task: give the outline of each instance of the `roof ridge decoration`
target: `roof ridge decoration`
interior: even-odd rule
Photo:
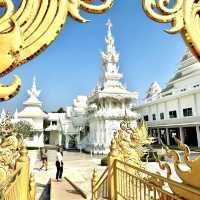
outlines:
[[[180,32],[184,40],[191,51],[196,58],[200,61],[200,30],[199,26],[200,18],[199,10],[200,6],[200,1],[192,0],[178,0],[174,1],[166,0],[143,0],[143,8],[147,15],[152,19],[157,22],[162,23],[171,23],[171,28],[164,31],[170,34],[174,34]]]
[[[111,74],[113,73],[117,74],[119,71],[119,65],[118,67],[119,59],[119,54],[116,49],[115,45],[115,41],[113,36],[112,33],[112,23],[110,19],[109,18],[106,24],[107,28],[107,34],[105,38],[106,46],[105,50],[101,52],[103,62],[103,66],[106,73],[107,72]],[[111,64],[113,65],[108,65]]]
[[[32,88],[29,90],[28,89],[28,93],[30,97],[35,97],[35,98],[39,97],[39,96],[41,92],[40,90],[37,90],[36,82],[36,78],[34,75],[33,80]]]
[[[82,9],[90,13],[100,14],[112,7],[113,0],[104,0],[101,4],[97,5],[93,0],[44,0],[21,0],[21,3],[18,9],[16,9],[12,0],[0,0],[0,7],[5,8],[5,13],[0,18],[0,44],[1,48],[0,55],[1,58],[0,63],[0,77],[2,77],[9,73],[17,67],[31,60],[47,48],[56,38],[62,29],[68,15],[69,15],[76,20],[83,23],[88,21],[79,14],[80,10]],[[21,79],[16,75],[13,83],[7,86],[0,84],[0,101],[8,100],[16,95],[20,88],[21,84]]]

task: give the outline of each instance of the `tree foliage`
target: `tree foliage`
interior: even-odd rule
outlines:
[[[14,124],[14,130],[17,135],[19,135],[23,136],[23,138],[31,137],[35,134],[36,134],[33,130],[33,128],[31,124],[29,122],[25,121],[20,121]]]
[[[58,109],[57,112],[58,113],[65,113],[64,107],[63,109],[62,107]]]
[[[20,140],[22,140],[28,137],[31,137],[37,133],[33,130],[33,128],[32,126],[29,122],[25,121],[19,121],[16,123],[13,122],[9,116],[8,116],[0,122],[0,139],[2,140],[10,135],[14,135]]]

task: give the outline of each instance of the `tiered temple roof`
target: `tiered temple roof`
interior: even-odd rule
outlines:
[[[29,98],[23,103],[24,107],[24,108],[19,114],[18,112],[18,117],[21,118],[45,118],[47,115],[43,112],[42,108],[42,104],[39,100],[38,98],[40,94],[41,91],[39,90],[37,90],[36,84],[36,80],[37,79],[33,78],[33,84],[31,89],[27,91]]]
[[[188,85],[191,85],[196,83],[194,82],[200,79],[195,77],[198,76],[200,76],[200,65],[196,58],[195,58],[189,50],[187,50],[185,55],[183,57],[178,65],[175,75],[170,79],[166,87],[162,90],[162,94],[164,94],[169,93],[181,88],[182,87],[183,89],[188,87]]]
[[[95,90],[89,98],[88,97],[89,102],[93,102],[99,99],[104,98],[112,98],[118,100],[123,100],[132,101],[133,99],[137,99],[138,95],[136,92],[132,92],[128,91],[124,85],[122,84],[122,80],[123,76],[119,71],[119,54],[116,50],[114,37],[113,37],[111,29],[112,28],[112,24],[110,20],[108,20],[107,25],[108,29],[106,39],[105,37],[106,46],[105,51],[101,52],[102,60],[102,68],[103,73],[101,78]]]

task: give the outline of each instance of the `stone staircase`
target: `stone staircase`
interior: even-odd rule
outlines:
[[[72,200],[83,200],[85,199],[79,191],[68,181],[64,179],[63,178],[62,182],[57,182],[56,180],[52,179],[51,178],[50,186],[51,184],[50,193],[50,200],[67,200],[65,199]]]

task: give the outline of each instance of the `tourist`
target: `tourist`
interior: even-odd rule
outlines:
[[[56,179],[58,182],[60,178],[60,181],[62,179],[63,167],[63,153],[61,149],[59,147],[58,150],[56,158],[56,166],[57,170],[56,175]]]
[[[45,168],[46,172],[47,171],[48,163],[47,153],[47,149],[42,149],[41,153],[41,157],[42,165],[40,168],[41,171],[45,166]]]

